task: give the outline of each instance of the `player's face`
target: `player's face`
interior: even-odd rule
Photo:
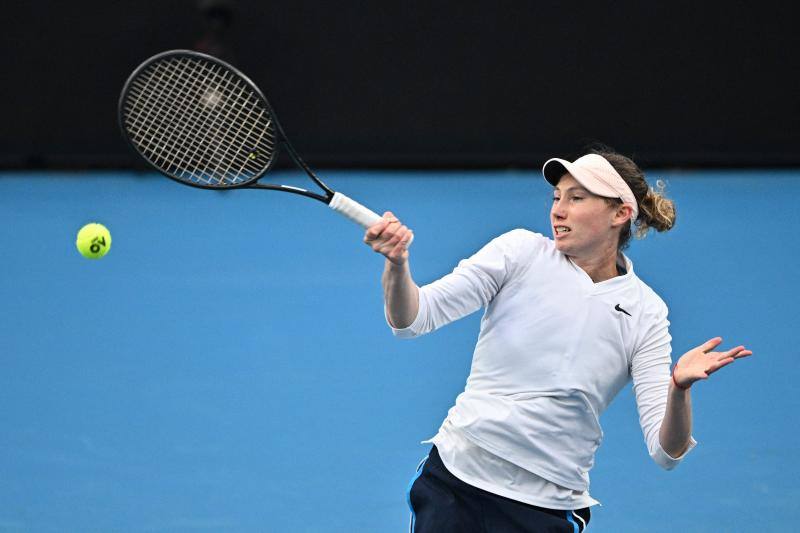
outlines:
[[[550,216],[553,235],[557,249],[570,257],[582,259],[589,259],[610,249],[615,249],[619,236],[619,226],[613,225],[616,208],[601,197],[590,193],[568,172],[562,177],[553,191],[553,201]]]

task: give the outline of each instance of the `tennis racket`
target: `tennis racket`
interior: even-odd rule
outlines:
[[[126,81],[118,102],[118,118],[123,135],[140,156],[159,172],[183,184],[208,189],[244,188],[274,190],[300,195],[323,202],[335,211],[366,228],[381,219],[379,215],[322,182],[300,157],[289,142],[265,96],[253,82],[234,67],[212,56],[188,50],[172,50],[155,55],[138,66]],[[321,188],[321,193],[286,185],[257,183],[275,164],[281,144],[295,163]]]

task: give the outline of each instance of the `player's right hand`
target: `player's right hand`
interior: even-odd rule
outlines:
[[[399,221],[399,219],[392,213],[387,210],[379,221],[367,229],[364,239],[364,243],[371,247],[374,251],[383,255],[392,263],[399,266],[405,264],[408,260],[409,253],[408,248],[413,238],[413,232]]]

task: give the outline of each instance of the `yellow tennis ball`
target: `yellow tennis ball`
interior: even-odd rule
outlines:
[[[104,225],[97,223],[89,223],[82,227],[77,234],[76,245],[78,250],[84,257],[92,259],[98,259],[103,257],[110,250],[111,244],[111,236],[109,231]]]

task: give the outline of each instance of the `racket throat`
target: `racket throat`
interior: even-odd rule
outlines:
[[[291,144],[282,133],[282,128],[278,125],[279,130],[283,138],[283,145],[289,155],[296,164],[298,166],[326,193],[326,198],[325,202],[328,203],[334,194],[334,191],[331,189],[320,180],[311,169],[296,152]]]
[[[328,195],[319,194],[297,187],[285,185],[278,185],[254,183],[245,187],[245,188],[279,191],[291,193],[300,195],[320,201],[328,205],[331,199]]]

